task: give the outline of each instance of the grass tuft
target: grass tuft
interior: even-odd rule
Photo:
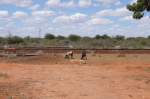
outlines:
[[[1,71],[0,76],[0,78],[8,78],[9,77],[7,73],[2,73]]]
[[[148,67],[144,69],[146,70],[145,71],[150,73],[150,67]]]
[[[126,55],[124,54],[119,54],[118,57],[126,57]]]

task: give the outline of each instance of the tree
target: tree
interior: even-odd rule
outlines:
[[[149,39],[150,39],[150,36],[146,37]]]
[[[111,37],[105,34],[100,37],[103,39],[110,39]]]
[[[74,34],[71,35],[67,38],[70,38],[68,39],[75,42],[81,39],[81,37],[77,35],[72,35]]]
[[[45,39],[51,40],[56,38],[55,37],[53,34],[48,33],[45,35]]]
[[[125,40],[125,37],[121,35],[118,35],[114,38],[119,41]]]
[[[110,39],[111,37],[105,34],[103,35],[97,35],[93,38],[98,39]]]
[[[100,35],[97,35],[93,38],[98,39],[102,38],[101,37]]]
[[[10,44],[19,44],[24,42],[23,38],[22,38],[18,36],[11,36],[13,37],[8,37],[7,39],[7,43]]]
[[[132,4],[128,4],[127,7],[128,10],[133,12],[133,18],[136,19],[141,19],[144,15],[145,10],[146,11],[149,12],[150,10],[150,0],[137,0],[137,2]]]
[[[0,38],[0,44],[3,44],[5,42],[5,38],[1,37]]]

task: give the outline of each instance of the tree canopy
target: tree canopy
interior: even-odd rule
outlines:
[[[69,40],[73,41],[77,41],[81,39],[82,38],[78,35],[71,34],[70,36],[69,34],[69,38],[68,36]]]
[[[48,33],[45,35],[45,39],[46,39],[50,40],[55,39],[55,35]]]
[[[22,40],[24,39],[18,36],[13,36],[11,37],[5,38],[7,39],[7,43],[10,44],[17,44],[25,42]]]
[[[150,0],[136,0],[138,1],[132,4],[128,4],[127,7],[128,10],[133,12],[133,18],[136,19],[141,19],[144,15],[145,10],[146,11],[149,12],[150,10]]]

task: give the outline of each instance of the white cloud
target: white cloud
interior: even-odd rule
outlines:
[[[0,4],[11,4],[21,7],[30,7],[33,3],[33,1],[31,0],[0,0]]]
[[[38,11],[34,11],[32,12],[32,16],[41,17],[47,17],[55,15],[54,11],[44,10],[40,10]]]
[[[17,12],[13,13],[13,17],[16,18],[22,18],[20,19],[25,18],[29,15],[27,13],[20,11],[15,11]]]
[[[59,0],[48,0],[47,3],[47,5],[52,6],[50,7],[59,6],[61,2],[60,0]]]
[[[88,7],[92,5],[92,1],[90,0],[79,0],[79,6],[82,7]]]
[[[132,0],[131,3],[131,4],[136,2],[138,0]]]
[[[80,7],[88,7],[94,5],[94,3],[92,3],[92,0],[78,0],[78,2],[75,2],[75,0],[66,1],[58,0],[48,0],[46,3],[46,4],[48,7],[52,7],[59,8],[57,7],[66,8]]]
[[[9,15],[8,11],[0,10],[0,18],[4,18],[9,16]]]
[[[53,22],[54,23],[69,23],[70,21],[70,17],[66,15],[62,15],[64,16],[59,16],[54,19]]]
[[[126,16],[124,17],[123,17],[119,20],[124,21],[133,21],[134,20],[132,16]]]
[[[79,13],[77,13],[71,16],[70,17],[71,20],[75,22],[82,22],[86,20],[87,19],[87,15],[85,14]]]
[[[96,0],[96,1],[105,5],[110,4],[115,4],[119,2],[119,0]]]
[[[74,1],[72,1],[74,0],[70,1],[66,3],[62,3],[62,7],[67,7],[65,8],[72,7],[76,7],[76,5]]]
[[[118,6],[122,4],[119,0],[118,2],[115,3],[116,6]]]
[[[121,7],[123,8],[119,8],[112,10],[114,9],[108,9],[100,11],[95,14],[98,16],[104,16],[102,17],[107,16],[117,16],[121,17],[122,16],[126,16],[130,14],[131,12],[126,9],[126,7]]]
[[[29,8],[32,10],[36,10],[41,6],[38,4],[36,4],[32,6]]]
[[[128,33],[128,36],[145,36],[150,35],[150,24],[149,26],[150,22],[149,18],[150,17],[147,16],[143,17],[143,18],[139,20],[135,20],[133,19],[128,21],[128,22],[132,22],[133,25],[131,26],[130,27],[131,23],[128,27],[128,29],[124,29],[124,31],[122,31]]]
[[[76,5],[74,1],[75,0],[71,0],[67,2],[63,2],[60,0],[49,0],[45,3],[50,7],[62,7],[66,8],[71,7],[75,7]]]
[[[9,29],[13,33],[22,36],[30,34],[30,35],[34,36],[38,36],[38,31],[40,27],[42,30],[43,35],[48,32],[50,31],[53,33],[59,34],[68,35],[72,33],[79,33],[79,35],[87,35],[91,36],[96,34],[99,33],[105,33],[111,35],[123,34],[127,36],[139,36],[150,35],[150,21],[148,17],[145,17],[140,20],[134,20],[132,17],[132,13],[127,10],[126,7],[121,7],[120,4],[122,3],[121,0],[45,0],[48,6],[44,6],[36,2],[33,4],[32,0],[0,0],[0,5],[5,4],[11,4],[18,6],[15,10],[19,10],[18,11],[10,13],[6,10],[0,10],[0,34],[6,33]],[[55,7],[58,12],[52,11],[51,11],[50,7]],[[28,7],[27,11],[23,9],[23,10],[19,8],[22,7]],[[81,7],[89,7],[89,8],[86,12],[84,8]],[[102,5],[109,5],[107,9],[103,8],[107,8],[106,7]],[[94,12],[98,10],[99,9],[103,9],[105,10],[101,10],[98,12]],[[111,19],[115,18],[116,20],[114,21]],[[90,13],[87,12],[91,9]],[[89,14],[84,14],[84,12],[88,13]],[[61,9],[63,8],[68,8],[66,9]],[[96,7],[93,5],[97,5]],[[15,19],[19,19],[19,21],[17,20]],[[81,12],[79,13],[76,12]]]
[[[66,15],[59,16],[54,19],[53,22],[56,23],[81,23],[87,20],[87,15],[85,14],[80,13],[76,13],[76,14],[68,16]]]
[[[147,30],[150,30],[150,26],[149,23],[150,25],[150,20],[149,16],[146,16],[144,17],[140,20],[135,21],[138,23],[138,26],[145,27],[145,28],[148,27],[149,29]]]
[[[112,24],[114,22],[110,20],[105,18],[93,18],[87,22],[89,23],[87,24],[92,25],[103,25]]]

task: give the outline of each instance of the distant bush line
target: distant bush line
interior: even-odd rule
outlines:
[[[149,49],[150,47],[150,36],[148,37],[127,37],[120,35],[115,36],[101,35],[97,35],[94,37],[87,37],[89,36],[81,37],[82,36],[72,34],[66,37],[61,35],[56,36],[50,33],[47,33],[43,38],[35,37],[26,36],[28,37],[11,36],[5,37],[0,37],[0,46],[2,47],[6,46],[21,47],[46,47],[57,46],[61,46],[77,48],[100,48],[109,49],[113,48],[113,49],[117,48],[134,49]]]

